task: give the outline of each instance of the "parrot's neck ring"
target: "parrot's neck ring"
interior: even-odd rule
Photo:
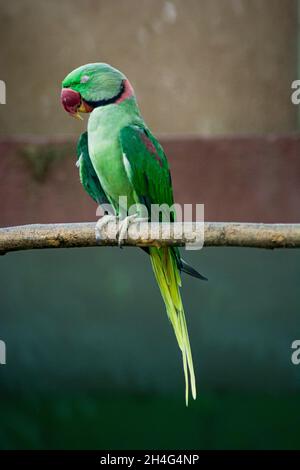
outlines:
[[[133,90],[128,80],[126,79],[122,81],[120,91],[114,96],[112,98],[104,99],[96,101],[91,101],[84,99],[85,103],[87,103],[90,107],[95,108],[109,105],[114,103],[118,104],[125,100],[133,95]]]

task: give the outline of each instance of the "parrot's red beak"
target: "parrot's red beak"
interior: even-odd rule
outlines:
[[[69,114],[73,115],[77,115],[78,113],[78,109],[81,105],[81,97],[80,93],[68,88],[63,88],[61,94],[61,101],[64,108]]]
[[[64,108],[70,115],[79,119],[83,119],[82,118],[79,113],[80,112],[87,113],[92,111],[92,107],[87,104],[82,98],[79,92],[76,91],[69,88],[63,88],[61,94],[61,101]]]

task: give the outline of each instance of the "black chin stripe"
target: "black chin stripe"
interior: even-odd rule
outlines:
[[[120,91],[114,96],[112,98],[99,100],[97,101],[89,101],[83,98],[86,103],[90,106],[94,108],[111,104],[115,102],[121,97],[125,90],[125,80],[123,80],[121,84]]]

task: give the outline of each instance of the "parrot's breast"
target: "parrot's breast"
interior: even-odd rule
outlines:
[[[97,108],[91,113],[88,124],[88,140],[89,152],[91,160],[102,187],[118,214],[119,210],[119,197],[127,197],[127,207],[137,203],[138,201],[131,183],[129,180],[125,170],[122,150],[119,138],[120,131],[124,127],[140,120],[139,114],[134,112],[131,108],[122,103],[121,105],[111,105],[101,108]]]

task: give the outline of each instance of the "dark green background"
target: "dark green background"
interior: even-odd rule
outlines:
[[[291,342],[300,338],[299,300],[300,252],[296,250],[271,251],[248,249],[212,248],[184,253],[186,259],[210,278],[208,283],[184,276],[183,296],[188,320],[196,370],[199,398],[186,409],[184,401],[184,382],[180,354],[146,255],[138,249],[92,248],[84,249],[25,252],[8,254],[0,259],[1,299],[1,315],[0,338],[7,343],[7,364],[0,367],[0,448],[96,448],[100,449],[159,448],[187,449],[206,448],[299,448],[300,400],[300,368],[291,364]]]

